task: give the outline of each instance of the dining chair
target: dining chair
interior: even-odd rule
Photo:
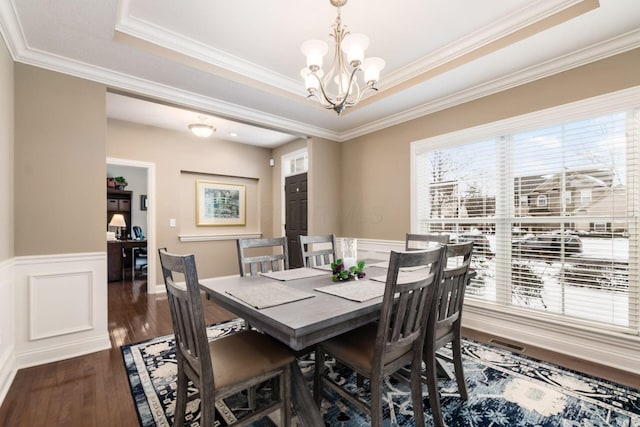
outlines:
[[[450,239],[449,234],[425,234],[407,233],[405,241],[405,251],[425,249],[429,247],[429,243],[441,244],[445,244],[449,243]]]
[[[444,426],[441,409],[438,388],[438,359],[442,359],[443,355],[435,353],[448,343],[451,343],[453,358],[447,361],[454,363],[455,376],[461,399],[466,401],[468,397],[464,376],[461,347],[461,333],[462,315],[465,292],[469,279],[471,258],[473,247],[473,242],[462,243],[446,245],[445,261],[443,267],[441,278],[430,306],[426,329],[426,335],[422,357],[426,367],[424,380],[427,385],[431,410],[435,426],[440,427]]]
[[[291,426],[291,364],[296,362],[294,356],[289,348],[268,336],[249,330],[245,330],[210,341],[207,336],[195,259],[193,255],[178,255],[169,253],[164,249],[160,249],[159,254],[175,336],[177,365],[177,395],[174,426],[182,426],[185,419],[189,379],[198,390],[200,398],[200,427],[211,427],[215,426],[215,402],[249,389],[272,379],[278,379],[278,397],[265,407],[247,415],[231,425],[238,426],[248,425],[279,409],[283,426]],[[174,281],[174,273],[178,274],[181,282]]]
[[[249,238],[237,240],[237,246],[240,276],[255,275],[260,272],[278,271],[282,269],[286,270],[289,269],[289,258],[287,241],[285,237],[279,237],[275,238]],[[269,253],[263,253],[269,249]]]
[[[306,267],[312,267],[329,264],[336,261],[336,239],[334,234],[326,235],[310,236],[300,235],[299,239],[303,264]]]
[[[411,370],[410,382],[415,425],[424,426],[421,381],[421,362],[428,308],[431,304],[436,285],[439,281],[444,257],[444,247],[420,251],[402,252],[391,251],[381,311],[379,320],[354,330],[322,342],[316,346],[316,360],[314,372],[314,397],[319,407],[322,400],[322,391],[325,385],[371,417],[371,426],[378,427],[383,424],[382,396],[385,377],[410,364],[417,368]],[[339,364],[353,369],[356,374],[368,379],[371,393],[370,403],[365,402],[344,388],[324,373],[324,362],[326,354],[333,356]],[[401,268],[422,266],[426,268],[421,272],[401,273]]]

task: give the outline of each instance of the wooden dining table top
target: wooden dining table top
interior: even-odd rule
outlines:
[[[294,350],[300,350],[373,321],[379,318],[382,296],[359,302],[319,291],[315,289],[334,285],[330,270],[321,275],[281,281],[260,275],[243,277],[234,276],[200,279],[201,289],[205,292],[219,305],[237,315],[259,329],[284,343]],[[255,286],[268,285],[278,283],[283,288],[290,288],[296,291],[302,291],[313,296],[306,298],[265,308],[257,308],[233,295],[237,291],[245,290]],[[386,269],[379,267],[369,267],[365,269],[368,277],[386,275]],[[369,277],[363,279],[347,282],[346,285],[355,286],[369,282]]]

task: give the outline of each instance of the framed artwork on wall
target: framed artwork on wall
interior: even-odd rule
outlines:
[[[245,225],[246,209],[246,190],[245,185],[200,180],[196,180],[196,226],[232,226]]]

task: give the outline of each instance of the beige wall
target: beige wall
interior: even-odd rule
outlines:
[[[332,234],[341,235],[339,203],[341,190],[341,144],[336,142],[319,138],[309,138],[308,150],[309,154],[309,187],[308,210],[308,235]]]
[[[106,130],[105,87],[100,84],[22,64],[15,64],[15,256],[92,252],[105,252],[104,212],[107,208],[103,190],[106,170],[105,161],[105,134]]]
[[[410,146],[411,142],[556,106],[640,85],[640,48],[632,51],[474,101],[351,140],[343,144],[342,158],[352,160],[342,162],[342,181],[349,184],[342,190],[342,234],[357,237],[396,240],[404,240],[404,235],[410,228]]]
[[[226,234],[254,232],[258,231],[267,236],[273,235],[273,222],[272,171],[269,165],[271,150],[213,138],[200,139],[187,133],[167,130],[109,119],[107,137],[107,156],[154,163],[156,172],[156,243],[158,248],[164,247],[175,253],[195,253],[199,276],[204,277],[238,274],[236,246],[233,237],[225,240],[213,240],[194,242],[181,242],[178,235]],[[195,227],[195,181],[198,179],[236,183],[247,185],[247,227]],[[168,225],[171,218],[178,220],[174,229]],[[159,270],[156,283],[163,283]]]
[[[12,258],[14,249],[14,218],[13,214],[14,192],[14,168],[13,164],[14,150],[14,82],[13,61],[2,38],[0,36],[0,95],[0,142],[0,200],[0,236],[0,261]]]

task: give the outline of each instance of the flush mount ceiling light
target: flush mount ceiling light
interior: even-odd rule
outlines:
[[[329,0],[332,5],[337,8],[337,15],[333,28],[333,33],[329,36],[334,38],[335,49],[333,63],[327,74],[322,71],[323,57],[328,51],[328,45],[322,40],[310,40],[303,43],[301,47],[302,53],[307,57],[307,66],[300,73],[305,81],[305,85],[308,92],[308,98],[315,97],[323,107],[334,110],[339,116],[345,109],[357,105],[366,89],[377,91],[376,85],[379,79],[380,71],[385,67],[385,60],[376,57],[364,58],[364,53],[369,43],[369,38],[363,34],[351,34],[341,20],[340,8],[346,4],[348,0]],[[332,83],[336,84],[337,88],[335,93],[331,94],[329,87]],[[356,76],[357,71],[362,71],[363,81],[359,82]]]
[[[198,116],[202,123],[197,123],[188,125],[189,130],[196,136],[201,138],[205,138],[210,137],[214,133],[216,129],[212,126],[205,123],[204,122],[207,118],[203,116]]]

